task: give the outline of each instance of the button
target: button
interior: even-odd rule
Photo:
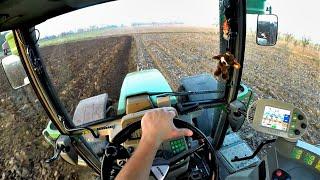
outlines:
[[[300,114],[299,113],[298,118],[299,120],[303,120],[305,118]]]
[[[301,128],[304,129],[308,126],[304,123],[301,123]]]
[[[294,131],[295,135],[299,135],[300,133],[301,132],[297,129]]]
[[[280,177],[281,175],[282,177],[283,173],[281,170],[277,170],[276,172],[276,176]]]
[[[178,144],[177,143],[177,141],[174,141],[174,145]]]

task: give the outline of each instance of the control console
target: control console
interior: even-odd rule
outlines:
[[[298,108],[290,104],[271,99],[264,99],[254,102],[248,109],[247,116],[250,115],[251,107],[255,107],[255,113],[253,118],[252,127],[257,131],[273,135],[278,136],[275,141],[269,141],[273,144],[267,150],[266,156],[264,156],[257,166],[234,172],[226,177],[225,180],[248,179],[263,179],[280,180],[303,179],[320,179],[320,148],[316,146],[303,141],[299,139],[305,132],[308,127],[308,119],[304,113]]]
[[[307,119],[305,115],[302,111],[291,104],[285,103],[277,100],[269,99],[264,99],[256,101],[256,108],[254,117],[253,122],[253,128],[257,131],[263,132],[269,134],[285,138],[290,141],[296,141],[306,130],[308,125],[307,123]]]

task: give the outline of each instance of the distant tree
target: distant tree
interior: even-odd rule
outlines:
[[[77,33],[81,33],[85,32],[85,29],[81,28],[79,29],[77,29]]]
[[[93,25],[89,27],[89,31],[95,30],[99,28],[95,25]]]
[[[49,35],[51,36],[46,36],[40,39],[43,40],[49,40],[57,38],[55,35]]]
[[[303,37],[301,41],[301,43],[303,47],[303,49],[309,45],[311,41],[309,38]]]
[[[71,31],[66,32],[63,32],[58,35],[59,37],[63,37],[73,34],[75,34],[75,32],[74,32],[70,30]]]
[[[288,33],[284,34],[284,39],[287,45],[294,39],[294,36],[292,34]]]

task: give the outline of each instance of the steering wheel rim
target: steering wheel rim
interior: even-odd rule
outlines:
[[[193,135],[190,137],[198,139],[203,139],[205,144],[210,152],[211,156],[210,163],[208,163],[208,164],[210,168],[210,173],[214,173],[215,175],[215,179],[217,179],[217,177],[216,156],[215,151],[212,145],[208,139],[205,134],[204,134],[197,128],[193,126],[189,123],[184,121],[174,117],[173,121],[174,125],[178,128],[187,128],[193,131]],[[113,144],[119,145],[125,142],[129,137],[132,133],[141,128],[141,120],[140,120],[131,124],[124,128],[113,138],[112,143]],[[108,172],[110,172],[112,168],[112,166],[108,164],[107,166],[105,162],[106,161],[106,157],[104,156],[102,160],[101,171],[101,176],[102,180],[108,179],[107,178],[108,174],[102,170],[104,169]]]

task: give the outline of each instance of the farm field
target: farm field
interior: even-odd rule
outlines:
[[[218,35],[215,30],[195,28],[163,28],[161,29],[136,30],[124,31],[119,34],[110,32],[103,33],[97,38],[93,38],[60,44],[54,44],[47,46],[41,46],[40,51],[53,83],[57,92],[66,106],[67,110],[73,114],[74,108],[81,99],[107,92],[112,99],[118,99],[122,82],[126,74],[138,70],[156,68],[160,70],[173,88],[177,90],[179,86],[179,79],[185,76],[213,72],[217,63],[210,58],[219,53],[219,46]],[[12,178],[17,179],[24,177],[34,179],[78,179],[91,178],[91,174],[84,168],[72,166],[61,160],[48,165],[43,161],[52,155],[52,148],[45,141],[41,134],[48,120],[46,115],[30,86],[16,91],[11,90],[10,86],[2,70],[0,70],[0,80],[1,84],[0,95],[0,179]],[[255,44],[254,36],[248,36],[242,81],[253,89],[255,99],[262,98],[273,98],[289,102],[303,109],[310,119],[308,132],[302,137],[308,142],[314,144],[320,144],[320,75],[320,52],[312,49],[294,48],[280,41],[276,47],[261,47]],[[263,140],[270,137],[264,134],[255,132],[245,123],[241,130],[240,135],[254,148]]]

